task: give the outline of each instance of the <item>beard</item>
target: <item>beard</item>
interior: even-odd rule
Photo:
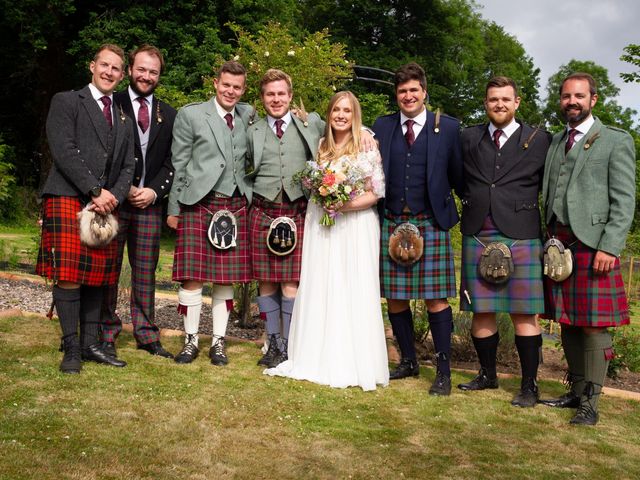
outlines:
[[[142,96],[145,97],[152,94],[155,90],[158,84],[141,84],[148,87],[147,91],[143,91],[138,87],[138,83],[133,81],[129,83],[131,88],[138,96]]]
[[[569,105],[562,110],[562,115],[565,121],[569,123],[578,124],[588,117],[591,113],[591,108],[585,109],[579,105],[573,104],[574,105]],[[573,111],[569,112],[570,109],[579,109]]]

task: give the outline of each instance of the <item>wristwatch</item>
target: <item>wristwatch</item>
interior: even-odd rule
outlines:
[[[100,186],[94,186],[89,192],[92,197],[96,197],[100,196],[102,189]]]

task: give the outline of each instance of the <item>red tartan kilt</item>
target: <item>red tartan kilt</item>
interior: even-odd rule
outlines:
[[[37,274],[55,281],[66,281],[89,286],[100,286],[113,284],[118,281],[119,270],[117,266],[117,241],[112,241],[106,247],[94,248],[81,245],[77,215],[83,207],[78,197],[62,197],[44,197],[42,207],[43,220],[41,241],[36,268]]]
[[[299,282],[302,256],[302,249],[304,230],[304,221],[307,203],[306,199],[302,198],[290,203],[276,204],[254,198],[250,214],[251,260],[254,277],[257,281],[279,282]],[[286,216],[292,218],[296,225],[298,238],[296,247],[291,254],[284,256],[275,255],[269,250],[266,244],[266,239],[272,220],[281,216]]]
[[[252,280],[248,233],[247,202],[245,197],[217,198],[210,194],[195,205],[180,205],[181,210],[174,256],[173,273],[172,277],[174,281],[183,281],[190,280],[220,284],[244,283]],[[224,250],[214,248],[208,239],[208,228],[213,215],[218,211],[225,209],[229,210],[235,215],[237,223],[237,246]]]
[[[596,251],[576,239],[569,227],[557,223],[549,227],[549,231],[566,245],[570,245],[573,256],[573,272],[570,277],[562,282],[556,282],[545,276],[545,317],[565,324],[582,327],[613,327],[630,324],[627,300],[620,268],[620,262],[617,258],[613,269],[608,275],[596,275],[593,270],[593,262]]]

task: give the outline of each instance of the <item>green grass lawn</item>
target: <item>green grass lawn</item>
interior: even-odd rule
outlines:
[[[570,411],[539,407],[528,410],[515,409],[509,402],[518,386],[518,379],[501,381],[501,389],[471,394],[455,390],[450,398],[430,398],[426,391],[435,373],[423,367],[420,379],[409,379],[372,392],[333,389],[303,382],[263,376],[255,363],[260,354],[255,344],[231,344],[228,349],[231,364],[225,368],[212,367],[203,353],[193,364],[183,366],[136,350],[131,335],[124,333],[119,341],[119,353],[130,365],[123,370],[87,363],[79,376],[59,374],[58,325],[39,316],[0,318],[0,479],[161,479],[348,478],[563,479],[572,478],[629,479],[640,478],[640,412],[639,403],[605,396],[601,403],[601,422],[596,428],[569,427]],[[542,381],[541,388],[545,395],[557,395],[565,391],[559,383]],[[167,336],[162,343],[173,352],[180,348],[181,338]],[[453,372],[454,384],[470,377]]]

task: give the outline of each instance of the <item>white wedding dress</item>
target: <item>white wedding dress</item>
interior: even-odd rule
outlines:
[[[288,345],[288,360],[274,368],[265,370],[264,374],[290,377],[339,388],[358,386],[365,390],[374,390],[377,385],[387,386],[389,379],[388,361],[380,298],[379,275],[379,244],[380,228],[375,207],[342,214],[335,219],[335,225],[328,227],[319,224],[324,212],[316,203],[309,202],[306,214],[300,283],[295,302]],[[375,151],[359,154],[353,162],[371,179],[372,191],[379,196],[384,195],[384,180],[379,153]],[[335,161],[350,161],[346,156]]]

